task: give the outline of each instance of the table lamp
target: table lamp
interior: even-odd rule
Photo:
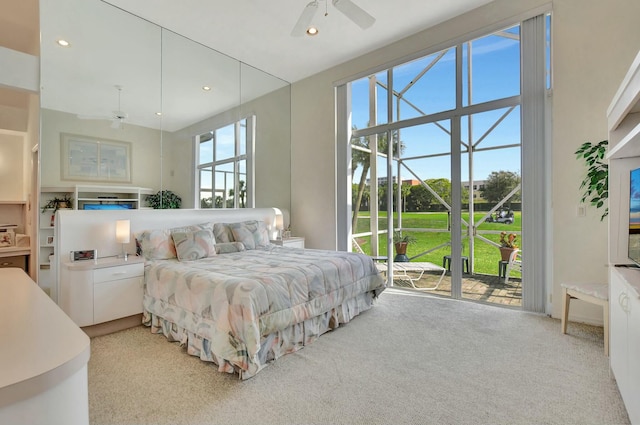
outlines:
[[[125,244],[128,244],[130,241],[130,220],[116,220],[116,241],[122,244],[122,257],[126,262],[128,258]]]

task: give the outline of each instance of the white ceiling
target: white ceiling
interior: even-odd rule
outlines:
[[[295,82],[415,33],[490,2],[492,0],[353,0],[356,4],[376,18],[374,25],[363,31],[333,7],[330,0],[320,0],[318,12],[313,21],[320,30],[318,36],[292,37],[290,33],[302,11],[310,0],[237,0],[221,2],[209,0],[106,0],[107,2],[262,70],[288,82]]]
[[[261,96],[272,91],[376,49],[484,4],[491,0],[354,0],[358,5],[376,18],[374,25],[364,31],[334,7],[330,0],[321,0],[314,22],[321,32],[316,36],[291,37],[291,31],[309,0],[235,0],[222,3],[209,0],[93,0],[50,0],[40,2],[41,60],[41,105],[45,108],[84,116],[103,117],[99,121],[108,124],[115,111],[127,113],[126,123],[148,127],[176,131]],[[54,42],[61,38],[71,41],[71,48],[62,48]],[[123,86],[120,106],[116,86]],[[212,91],[203,92],[202,85],[212,86]],[[173,31],[162,31],[157,25]]]

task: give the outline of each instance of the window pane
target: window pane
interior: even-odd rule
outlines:
[[[466,104],[476,104],[520,94],[520,27],[517,26],[465,43],[466,47],[463,52],[465,67],[463,71]],[[472,64],[470,68],[465,66],[469,63],[469,57]]]
[[[236,125],[232,124],[227,126],[220,129],[216,130],[215,151],[215,160],[216,162],[234,157],[235,151],[235,132],[234,127]]]
[[[199,198],[200,200],[200,208],[213,208],[213,204],[212,193],[211,191],[202,191],[201,189]]]
[[[394,68],[393,73],[394,106],[397,110],[397,121],[454,109],[456,100],[455,69],[455,49],[453,48],[404,64]]]
[[[199,158],[198,165],[209,163],[213,162],[213,132],[210,132],[200,135],[199,154]]]
[[[211,190],[212,188],[212,169],[211,167],[208,167],[200,169],[200,189],[206,189]]]
[[[449,120],[442,121],[404,128],[398,130],[398,137],[400,141],[400,154],[403,159],[444,154],[448,155],[450,151],[450,135],[451,133]]]

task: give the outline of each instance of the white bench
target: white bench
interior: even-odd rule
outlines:
[[[439,287],[446,272],[445,268],[429,262],[394,262],[393,265],[394,279],[399,279],[408,281],[414,289],[423,290],[435,290]],[[426,288],[420,288],[415,286],[415,282],[421,279],[423,275],[427,271],[434,271],[441,272],[438,282],[435,286]],[[376,263],[378,270],[382,272],[387,272],[387,263]],[[413,272],[418,273],[417,277],[408,276],[408,272]]]

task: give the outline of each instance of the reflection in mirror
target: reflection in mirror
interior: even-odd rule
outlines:
[[[213,147],[233,152],[233,138],[229,139],[229,131],[215,131],[238,120],[237,112],[240,99],[240,65],[238,61],[168,30],[162,29],[162,106],[163,128],[162,134],[163,148],[163,187],[176,193],[181,197],[185,208],[212,208],[214,181]],[[224,161],[233,168],[232,157],[217,150],[217,161]],[[226,188],[225,193],[234,188],[232,184]],[[224,184],[219,177],[216,187]],[[194,163],[198,169],[194,176]]]
[[[248,124],[247,131],[255,131],[255,143],[248,155],[252,155],[255,159],[253,166],[249,166],[248,175],[251,182],[251,175],[255,175],[254,184],[254,206],[259,207],[275,206],[284,210],[287,223],[290,209],[291,173],[291,137],[290,133],[291,125],[291,96],[290,85],[286,82],[259,70],[242,62],[241,69],[241,105],[239,115],[247,118],[254,129]]]
[[[41,53],[41,84],[40,195],[39,203],[42,207],[55,199],[74,198],[71,208],[86,208],[97,205],[104,207],[127,206],[139,207],[140,202],[112,201],[113,196],[131,200],[131,187],[148,188],[147,194],[161,189],[160,160],[161,117],[156,114],[161,108],[160,27],[97,0],[40,1]],[[41,210],[39,214],[39,246],[37,253],[39,286],[50,289],[51,298],[58,300],[57,286],[59,266],[64,257],[56,252],[53,228],[55,209]],[[114,149],[103,148],[103,143],[108,141]],[[62,40],[70,44],[66,47],[57,43]],[[114,168],[120,172],[111,173]]]
[[[41,180],[45,186],[71,187],[88,183],[113,185],[108,176],[101,179],[96,178],[98,164],[77,164],[78,158],[61,158],[61,135],[65,134],[132,143],[130,185],[158,190],[161,185],[161,176],[158,169],[161,118],[155,113],[160,111],[161,80],[160,65],[160,27],[99,1],[73,0],[41,1],[41,117],[42,123],[41,148]],[[91,178],[83,179],[82,175],[64,178],[60,165],[76,160],[75,167],[89,167],[85,172]],[[57,43],[63,39],[70,44],[64,47]],[[85,157],[82,161],[89,162],[91,158]]]
[[[146,188],[153,193],[167,188],[182,197],[182,208],[273,206],[288,210],[290,205],[290,88],[288,83],[211,49],[98,0],[41,1],[41,62],[42,108],[41,179],[46,185],[68,188],[87,183],[77,176],[73,179],[63,178],[62,163],[71,159],[61,155],[61,135],[65,134],[131,143],[131,178],[127,185]],[[56,43],[63,39],[70,43],[66,48]],[[100,182],[108,185],[124,183],[106,180]],[[200,159],[200,146],[205,154]]]

